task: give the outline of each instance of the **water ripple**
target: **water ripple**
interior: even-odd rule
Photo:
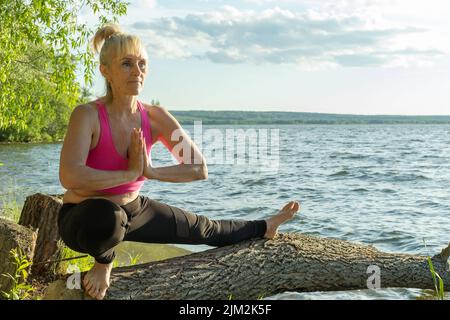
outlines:
[[[212,218],[245,218],[258,219],[277,211],[288,200],[297,199],[302,202],[301,212],[296,218],[281,227],[285,230],[347,240],[374,246],[386,252],[419,253],[426,254],[423,244],[424,237],[430,252],[438,252],[446,245],[442,241],[450,232],[448,221],[450,205],[450,146],[448,126],[434,125],[383,125],[280,126],[280,142],[279,167],[275,173],[263,173],[258,165],[226,165],[216,164],[209,166],[209,180],[190,183],[173,184],[156,181],[147,181],[141,192],[162,202],[208,215]],[[2,180],[0,191],[2,206],[10,190],[18,190],[16,200],[21,203],[27,195],[39,192],[59,193],[63,191],[58,179],[58,161],[61,144],[0,145],[0,173]],[[328,297],[334,299],[346,297],[361,299],[414,299],[418,292],[410,290],[385,290],[374,292],[363,290],[347,292],[314,293],[308,294],[286,293],[286,296],[308,299]],[[170,154],[159,144],[152,148],[152,159],[157,166],[173,165]]]
[[[350,174],[349,171],[345,170],[340,170],[342,171],[339,171],[329,175],[331,177],[336,177],[345,176]]]

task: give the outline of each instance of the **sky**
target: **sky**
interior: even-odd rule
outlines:
[[[155,98],[169,110],[214,110],[291,111],[348,114],[423,115],[450,115],[450,0],[243,0],[235,1],[215,0],[130,0],[127,15],[119,18],[119,24],[126,32],[138,35],[147,49],[150,71],[139,99],[148,102]],[[94,94],[99,96],[104,94],[104,80],[96,72]],[[86,10],[80,12],[79,18],[88,22],[92,14]]]

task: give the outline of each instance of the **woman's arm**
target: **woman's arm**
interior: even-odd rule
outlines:
[[[181,164],[177,165],[164,167],[154,168],[148,166],[146,176],[149,179],[153,179],[166,182],[191,182],[191,181],[207,179],[207,170],[198,165],[190,164]]]
[[[154,179],[167,182],[186,182],[207,179],[208,173],[206,162],[203,156],[196,145],[182,128],[178,121],[165,109],[159,106],[152,106],[150,112],[152,120],[153,132],[156,136],[156,140],[162,142],[166,147],[175,157],[180,164],[178,165],[155,168],[147,161],[144,168],[144,176],[149,179]]]
[[[79,189],[89,191],[99,190],[114,187],[129,182],[134,181],[143,173],[143,144],[141,134],[136,131],[132,133],[132,138],[130,148],[130,153],[129,166],[128,170],[109,171],[94,169],[86,166],[86,162],[90,147],[95,124],[94,120],[97,115],[95,110],[91,107],[87,105],[80,105],[75,108],[71,115],[67,131],[61,152],[59,174],[61,185],[67,189]]]

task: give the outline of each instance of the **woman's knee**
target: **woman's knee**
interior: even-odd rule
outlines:
[[[124,238],[128,225],[128,218],[125,212],[121,207],[109,200],[101,198],[87,199],[82,203],[83,209],[88,216],[84,223],[83,227],[78,230],[77,238],[81,246],[91,251],[101,251],[106,248],[114,246]]]
[[[100,198],[91,199],[87,209],[92,213],[90,227],[100,233],[109,236],[118,231],[116,230],[121,230],[127,227],[128,223],[128,218],[124,210],[118,205],[111,201],[107,199]]]

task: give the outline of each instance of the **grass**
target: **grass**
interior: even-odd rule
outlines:
[[[160,244],[150,244],[130,242],[121,242],[116,248],[116,258],[113,263],[113,267],[131,266],[143,263],[162,260],[184,255],[192,253],[190,251],[170,245]],[[91,269],[95,262],[94,258],[90,256],[61,262],[58,270],[61,273],[65,273],[69,270],[74,270],[75,268],[80,272],[84,272]],[[74,251],[65,246],[62,255],[62,259],[78,257],[83,256],[83,254]]]
[[[74,270],[75,266],[77,271],[82,272],[90,270],[94,264],[95,261],[93,257],[89,256],[77,259],[62,261],[59,265],[58,269],[58,273],[66,274],[68,270]],[[74,251],[64,245],[62,252],[61,259],[76,258],[74,257],[84,256],[84,254]]]
[[[5,189],[7,192],[0,195],[0,218],[5,218],[12,221],[18,223],[21,213],[24,204],[20,204],[17,200],[16,193],[16,184],[14,180],[10,179],[10,180],[6,181],[6,185]]]
[[[121,265],[129,265],[133,263],[133,259],[130,257],[139,257],[138,263],[144,263],[163,260],[175,257],[186,255],[191,253],[191,251],[171,245],[163,244],[152,244],[132,242],[121,242],[116,248],[116,253],[117,255],[116,260],[118,260]]]
[[[439,300],[444,300],[445,296],[444,285],[443,280],[441,277],[435,270],[431,259],[430,256],[427,256],[427,260],[430,271],[432,276],[433,282],[435,289],[435,298]],[[426,249],[427,249],[427,247],[424,239],[423,241]]]
[[[132,266],[137,265],[142,257],[142,253],[137,254],[134,256],[129,253],[127,253],[129,256],[129,265]]]
[[[431,274],[432,274],[433,282],[435,287],[435,291],[436,297],[439,300],[444,300],[445,296],[444,287],[443,281],[439,274],[435,271],[430,257],[428,255],[427,259]]]
[[[264,294],[259,294],[261,295],[257,296],[256,300],[263,300],[265,298]],[[229,294],[228,296],[228,300],[233,300],[234,298],[233,299],[233,294]]]

